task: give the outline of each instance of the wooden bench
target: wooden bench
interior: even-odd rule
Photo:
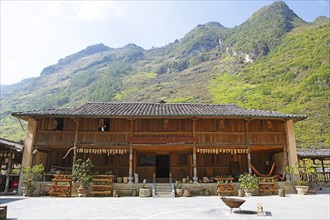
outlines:
[[[218,177],[216,178],[217,184],[217,195],[220,195],[224,193],[230,193],[232,195],[234,194],[236,190],[235,189],[235,184],[233,182],[234,178],[228,177],[230,178],[224,178]]]
[[[72,184],[72,176],[70,175],[54,174],[54,178],[52,180],[52,184],[50,187],[49,195],[52,196],[71,196]]]
[[[259,195],[262,195],[264,193],[271,192],[269,193],[275,194],[277,193],[277,189],[275,179],[274,177],[258,177],[258,181]]]

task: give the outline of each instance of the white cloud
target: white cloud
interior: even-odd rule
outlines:
[[[116,17],[121,17],[125,16],[126,10],[128,8],[128,4],[124,2],[110,1],[71,1],[67,2],[50,2],[47,10],[50,15],[57,16],[62,16],[69,20],[82,21],[92,22],[95,21],[104,21],[111,18]]]

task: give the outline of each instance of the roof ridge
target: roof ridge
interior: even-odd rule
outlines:
[[[170,105],[207,105],[220,106],[218,105],[225,106],[236,106],[240,107],[237,104],[233,103],[218,103],[220,104],[214,103],[186,103],[182,102],[178,103],[168,103],[150,102],[125,102],[127,101],[119,102],[120,101],[114,102],[106,102],[94,101],[92,102],[88,102],[83,105],[90,104],[153,104]]]

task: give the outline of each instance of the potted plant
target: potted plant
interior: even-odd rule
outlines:
[[[78,194],[79,197],[83,196],[87,196],[89,185],[92,179],[92,169],[93,165],[92,161],[88,158],[85,162],[81,159],[76,160],[76,161],[73,167],[73,175],[75,182],[79,183],[79,187],[77,188]]]
[[[149,186],[145,183],[142,184],[144,185],[140,188],[139,193],[139,197],[149,197],[151,196],[151,192]]]
[[[304,167],[300,171],[298,167],[295,171],[296,174],[299,178],[295,187],[299,195],[306,195],[310,188],[311,188],[312,180],[312,175],[316,173],[316,167],[318,167],[314,164],[313,164],[312,160],[308,159],[303,159],[303,161]]]
[[[178,197],[182,197],[183,195],[182,183],[180,181],[176,181],[176,194]]]
[[[291,175],[295,173],[296,169],[296,167],[294,166],[285,166],[285,171],[286,177],[285,175],[286,181],[291,181]]]
[[[41,178],[44,171],[44,167],[43,164],[39,164],[32,167],[31,166],[25,167],[22,170],[22,178],[23,184],[22,188],[23,196],[32,196],[34,191],[36,188],[36,186],[35,181],[39,180]]]
[[[247,174],[242,174],[240,175],[238,180],[240,183],[240,188],[244,190],[246,196],[250,196],[254,194],[256,189],[258,189],[258,180],[256,175],[255,174],[245,173]]]

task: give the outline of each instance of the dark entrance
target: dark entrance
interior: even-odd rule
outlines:
[[[169,155],[156,155],[156,178],[169,178]]]

